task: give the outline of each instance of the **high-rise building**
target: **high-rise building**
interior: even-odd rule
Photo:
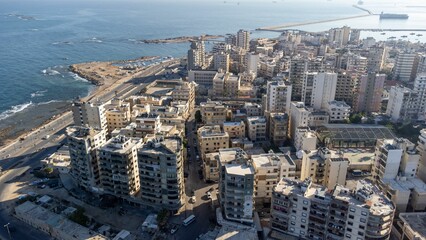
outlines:
[[[221,70],[225,72],[228,72],[229,70],[230,61],[229,54],[227,53],[221,52],[213,55],[213,69],[216,70]]]
[[[302,93],[303,83],[306,77],[306,72],[318,72],[323,70],[323,59],[308,59],[300,57],[295,57],[290,60],[289,76],[289,80],[292,86],[292,101],[300,101],[302,98]]]
[[[329,117],[327,112],[320,110],[309,109],[305,106],[303,102],[292,102],[290,106],[290,122],[289,126],[290,132],[290,137],[294,140],[295,135],[297,127],[317,127],[321,125],[325,124],[329,122]]]
[[[141,147],[137,149],[139,167],[140,187],[140,195],[143,202],[147,205],[160,209],[164,208],[174,212],[177,212],[185,203],[183,165],[183,147],[181,138],[177,137],[156,137],[156,138],[149,140]]]
[[[304,101],[307,106],[310,106],[317,110],[322,109],[326,109],[329,101],[334,100],[336,90],[337,80],[337,74],[335,73],[313,72],[315,73],[307,73],[302,89],[302,101]]]
[[[236,37],[236,46],[242,48],[246,50],[249,50],[250,42],[250,32],[245,30],[242,30],[242,29],[238,31]]]
[[[205,158],[203,162],[204,176],[206,181],[212,181],[219,182],[219,177],[220,167],[228,163],[237,163],[244,164],[249,160],[249,156],[247,154],[243,149],[237,147],[235,148],[224,148],[220,149],[216,152],[208,153]]]
[[[405,82],[413,81],[416,77],[419,58],[417,53],[407,52],[401,52],[399,53],[398,53],[395,65],[393,69],[393,75],[395,80],[399,80]]]
[[[354,190],[352,191],[339,185],[334,188],[331,192],[326,188],[320,185],[317,185],[308,180],[302,182],[283,178],[274,189],[272,198],[271,213],[271,226],[272,230],[301,239],[346,239],[350,240],[369,239],[389,239],[395,210],[392,204],[382,192],[372,184],[364,180],[358,181]],[[284,234],[283,239],[287,239]]]
[[[255,172],[250,162],[242,163],[235,161],[233,162],[227,162],[223,164],[220,161],[219,170],[220,168],[219,176],[220,178],[219,183],[220,201],[225,219],[246,224],[253,224],[253,203],[254,181],[254,176]]]
[[[346,46],[349,40],[349,36],[351,31],[350,27],[345,26],[341,28],[334,28],[329,30],[329,40],[330,42],[334,42],[338,47],[341,47]]]
[[[389,98],[386,110],[386,115],[390,117],[393,122],[411,122],[417,120],[419,111],[417,100],[418,100],[418,96],[412,89],[401,86],[392,86],[389,92]]]
[[[297,127],[296,130],[294,140],[294,145],[296,149],[296,151],[301,151],[299,150],[306,151],[312,151],[317,149],[317,138],[315,132],[309,129],[309,127]]]
[[[67,127],[66,131],[71,164],[70,174],[78,186],[89,191],[98,191],[100,183],[99,170],[99,164],[96,150],[106,142],[106,132],[103,130],[96,130],[89,127],[77,126]]]
[[[376,112],[380,111],[381,105],[382,95],[384,83],[386,76],[385,74],[380,74],[370,73],[361,77],[359,86],[356,91],[357,98],[353,107],[356,112],[368,112],[366,113]]]
[[[417,95],[417,98],[415,102],[417,104],[418,112],[418,117],[417,115],[418,120],[425,120],[426,118],[426,73],[420,73],[416,78],[414,82],[413,92]]]
[[[107,141],[105,144],[98,149],[99,169],[101,187],[105,193],[111,194],[120,197],[133,197],[139,192],[140,188],[139,170],[138,168],[137,149],[140,144],[139,140],[122,136],[116,136]]]
[[[355,74],[345,71],[339,71],[337,74],[337,79],[335,96],[335,100],[339,101],[343,101],[352,107],[353,103],[353,95],[354,87],[356,83],[356,79]]]
[[[284,143],[287,141],[288,137],[288,133],[289,115],[286,113],[271,113],[269,117],[269,140],[277,147],[284,146]]]
[[[74,124],[78,126],[88,126],[97,129],[107,130],[107,122],[104,104],[99,102],[83,102],[79,100],[73,102],[72,107],[73,116]]]
[[[187,64],[187,69],[190,70],[199,69],[203,69],[205,64],[205,50],[204,41],[200,40],[198,40],[191,42],[191,45],[189,51],[188,49]]]
[[[292,90],[292,85],[287,84],[283,81],[268,81],[267,85],[266,102],[266,111],[271,112],[276,112],[289,113],[290,109],[291,98]]]
[[[384,65],[385,61],[386,53],[386,48],[383,46],[375,45],[368,48],[367,62],[368,60],[367,67],[367,73],[379,73],[382,69]]]

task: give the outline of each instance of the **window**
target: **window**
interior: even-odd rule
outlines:
[[[349,232],[352,232],[352,229],[351,228],[347,228],[348,233]]]
[[[366,223],[366,219],[362,218],[361,217],[360,222],[365,223]]]
[[[363,216],[367,216],[369,214],[366,212],[361,212],[362,217]]]
[[[347,239],[348,238],[351,238],[351,235],[350,234],[346,234]]]
[[[308,216],[307,215],[307,214],[303,212],[302,215],[304,217]]]
[[[364,233],[360,231],[359,230],[358,235],[363,236],[364,236]]]
[[[355,209],[354,208],[350,208],[350,212],[355,212]]]
[[[349,215],[350,220],[351,219],[354,219],[354,216],[353,215]]]
[[[307,200],[303,200],[303,204],[306,205],[308,205],[308,201]]]

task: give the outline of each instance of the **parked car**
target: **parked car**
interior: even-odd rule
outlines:
[[[173,234],[179,229],[179,226],[177,225],[175,225],[171,228],[170,233]]]

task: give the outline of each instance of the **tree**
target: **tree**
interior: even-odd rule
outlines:
[[[166,226],[168,219],[170,215],[169,211],[167,209],[163,209],[158,213],[157,218],[157,222],[160,229],[162,229]]]
[[[356,114],[352,114],[349,118],[350,123],[361,123],[362,117],[363,116],[359,113],[354,113]]]
[[[201,123],[202,122],[202,118],[200,110],[197,110],[195,114],[195,119],[197,123]]]

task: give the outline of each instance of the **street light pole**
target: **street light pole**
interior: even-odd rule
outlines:
[[[5,225],[4,226],[7,230],[9,237],[10,240],[12,240],[12,239],[9,227],[10,223],[8,223]]]

